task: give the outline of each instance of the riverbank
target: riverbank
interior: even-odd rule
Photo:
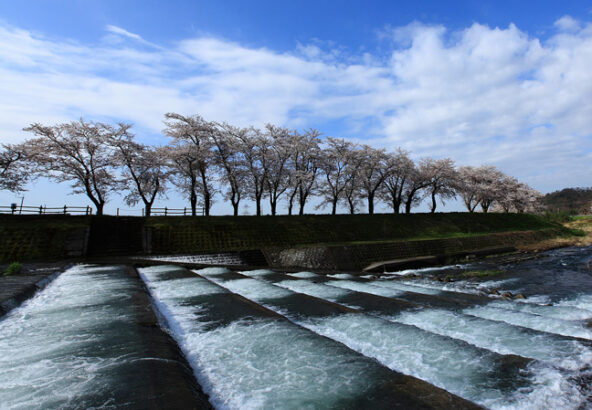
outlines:
[[[21,273],[9,276],[0,276],[0,318],[19,305],[36,294],[36,292],[44,288],[56,276],[70,265],[67,261],[62,263],[28,264],[24,265]],[[0,271],[4,272],[5,266],[0,265]]]
[[[574,246],[582,247],[592,245],[592,216],[578,216],[569,221],[563,223],[563,226],[573,233],[571,234],[567,233],[567,234],[529,243],[521,243],[517,244],[517,249],[521,251],[535,253],[558,248]]]
[[[275,252],[282,249],[327,246],[360,246],[385,242],[403,243],[445,239],[467,239],[482,236],[513,232],[538,232],[554,230],[558,235],[570,233],[568,229],[542,216],[521,214],[439,213],[427,214],[395,215],[391,214],[357,215],[256,216],[168,217],[134,217],[47,215],[0,215],[0,263],[22,262],[43,262],[65,260],[83,261],[92,258],[140,255],[169,255],[249,251],[254,250]]]

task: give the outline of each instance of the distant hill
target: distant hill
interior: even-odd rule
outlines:
[[[547,194],[542,198],[543,204],[551,211],[561,211],[568,212],[572,214],[591,214],[592,200],[592,188],[565,188],[565,189]]]

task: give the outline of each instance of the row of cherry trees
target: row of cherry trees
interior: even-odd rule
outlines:
[[[415,164],[402,149],[390,152],[336,138],[320,138],[320,133],[313,129],[301,132],[268,124],[264,129],[236,127],[226,123],[208,122],[198,115],[189,117],[169,112],[165,117],[165,133],[171,140],[166,146],[152,146],[138,143],[129,124],[112,125],[81,120],[52,126],[33,124],[24,129],[36,136],[18,145],[4,145],[0,153],[0,189],[22,190],[29,181],[40,176],[59,182],[71,182],[75,193],[85,193],[95,205],[99,216],[110,194],[114,192],[126,192],[125,200],[130,206],[142,202],[148,216],[156,199],[173,186],[189,198],[193,216],[200,205],[209,214],[215,196],[221,194],[233,207],[234,215],[238,215],[240,202],[246,198],[255,202],[257,215],[261,215],[262,201],[268,200],[272,215],[276,215],[279,200],[285,199],[290,216],[298,206],[298,214],[303,215],[306,203],[314,196],[320,199],[319,207],[330,206],[332,215],[337,212],[338,205],[343,204],[353,215],[366,203],[369,214],[373,214],[377,200],[388,204],[395,213],[408,212],[428,197],[434,213],[438,203],[460,196],[469,211],[473,213],[479,205],[484,213],[494,209],[507,212],[535,211],[540,193],[491,166],[456,168],[452,160],[424,158]]]

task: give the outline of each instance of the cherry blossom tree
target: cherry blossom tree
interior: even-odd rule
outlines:
[[[473,213],[480,202],[481,180],[477,168],[470,166],[464,166],[459,168],[458,169],[459,177],[456,188],[458,193],[462,199],[467,209],[471,213]]]
[[[293,170],[291,166],[292,150],[291,137],[292,133],[289,129],[278,127],[267,123],[266,128],[266,137],[270,144],[268,150],[266,150],[267,159],[264,164],[267,166],[267,177],[265,181],[272,215],[276,215],[277,204],[280,196],[289,188]]]
[[[183,179],[187,179],[189,183],[184,185],[189,189],[193,216],[195,214],[196,199],[192,197],[198,192],[201,196],[205,215],[209,216],[215,191],[213,185],[215,178],[215,157],[213,151],[213,135],[216,131],[216,124],[205,121],[200,115],[186,116],[175,113],[166,113],[165,118],[165,134],[173,139],[173,145],[177,145],[178,150],[172,150],[178,154],[189,155],[179,162],[173,161],[177,165],[182,164],[182,168],[176,167]],[[189,175],[197,172],[197,178],[194,182]],[[192,158],[190,168],[187,161],[189,157]]]
[[[326,204],[331,204],[331,214],[335,216],[338,202],[344,198],[344,193],[348,184],[354,177],[355,172],[351,169],[352,157],[352,153],[355,145],[342,139],[328,137],[325,141],[325,147],[322,151],[319,164],[322,176],[322,180],[318,187],[318,194],[323,201],[319,204],[319,208]]]
[[[427,158],[420,161],[420,172],[426,180],[425,193],[431,198],[431,213],[435,212],[437,205],[436,197],[439,196],[442,203],[445,206],[445,199],[451,199],[456,197],[455,187],[458,180],[458,175],[453,161],[449,158],[438,160]]]
[[[523,213],[526,212],[536,212],[540,210],[540,199],[543,197],[541,193],[524,183],[519,182],[515,177],[507,176],[501,180],[501,194],[494,204],[494,210],[498,211]]]
[[[16,145],[2,144],[0,151],[0,190],[7,190],[15,192],[24,191],[25,184],[29,181],[32,176],[30,167],[26,157],[26,146],[22,144]]]
[[[146,216],[150,216],[152,207],[155,201],[158,196],[164,196],[166,191],[166,183],[169,177],[169,171],[166,160],[167,159],[166,150],[162,148],[154,147],[138,143],[134,139],[134,135],[127,131],[113,138],[111,143],[115,150],[115,157],[118,165],[123,168],[122,181],[130,192],[124,199],[127,204],[134,207],[140,200],[143,202]]]
[[[222,171],[221,180],[227,184],[228,189],[225,194],[225,198],[231,202],[234,216],[238,216],[240,201],[247,193],[246,181],[247,175],[247,167],[243,156],[241,152],[239,135],[243,130],[226,123],[218,124],[218,132],[212,133],[212,139],[214,144],[217,164]]]
[[[390,153],[387,160],[389,171],[384,179],[384,183],[378,194],[379,198],[391,206],[394,214],[399,214],[401,205],[403,202],[403,195],[407,180],[410,178],[414,169],[414,163],[409,157],[406,151],[398,149],[396,153]]]
[[[245,160],[247,179],[247,196],[256,202],[256,215],[260,216],[262,212],[261,204],[267,182],[268,173],[269,169],[268,165],[270,145],[269,139],[260,130],[253,128],[242,128],[235,134],[239,144],[240,150]]]
[[[50,126],[45,126],[38,123],[32,124],[23,130],[34,133],[38,137],[28,140],[25,144],[28,158],[35,166],[36,173],[58,182],[72,182],[73,194],[85,193],[96,207],[96,214],[101,216],[109,194],[114,191],[119,191],[122,187],[121,181],[117,179],[114,170],[117,165],[110,142],[114,138],[120,138],[131,126],[127,124],[119,124],[117,128],[103,123],[86,122],[81,120]]]
[[[363,158],[358,169],[359,179],[358,179],[363,198],[367,198],[368,214],[374,214],[374,202],[377,192],[382,185],[390,170],[391,163],[388,161],[388,157],[385,150],[373,148],[367,145],[362,145],[359,154]]]
[[[183,192],[188,193],[191,209],[192,217],[197,215],[198,196],[203,198],[202,191],[202,185],[200,182],[200,173],[199,169],[202,156],[196,150],[194,145],[185,141],[180,140],[175,143],[169,145],[165,147],[166,157],[168,166],[171,170],[171,179],[174,185]],[[211,185],[208,190],[214,190]]]
[[[414,166],[410,171],[409,176],[405,182],[403,192],[403,201],[405,205],[405,213],[410,215],[412,207],[419,205],[419,204],[423,198],[420,194],[421,191],[428,186],[430,181],[424,173],[421,167]]]
[[[303,133],[293,132],[291,140],[292,155],[291,159],[293,166],[293,171],[291,180],[288,209],[289,216],[292,214],[292,210],[294,198],[297,197],[299,205],[299,215],[303,215],[305,205],[315,187],[316,178],[318,174],[320,154],[319,140],[320,132],[315,129],[310,129]]]

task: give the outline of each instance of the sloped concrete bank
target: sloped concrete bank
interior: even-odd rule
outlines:
[[[270,248],[264,249],[264,253],[271,267],[284,268],[302,268],[326,270],[371,271],[381,271],[388,268],[393,270],[429,266],[446,263],[468,256],[484,256],[490,254],[510,252],[518,245],[544,240],[559,235],[558,231],[553,228],[543,230],[497,233],[464,237],[441,239],[406,241],[395,241],[361,244],[309,246],[286,248]]]
[[[297,266],[324,269],[362,269],[373,263],[428,256],[446,257],[487,248],[514,246],[517,241],[541,240],[560,234],[569,234],[569,230],[540,216],[521,214],[493,214],[441,213],[443,214],[371,215],[246,216],[178,217],[137,217],[45,215],[0,215],[0,263],[37,261],[44,262],[61,260],[82,261],[144,255],[187,255],[235,253],[250,264],[283,267]],[[266,258],[259,256],[262,250]]]
[[[0,276],[0,319],[2,317],[41,290],[63,271],[69,266],[66,264],[45,264],[43,265],[35,264],[24,265],[23,273],[11,276]]]

